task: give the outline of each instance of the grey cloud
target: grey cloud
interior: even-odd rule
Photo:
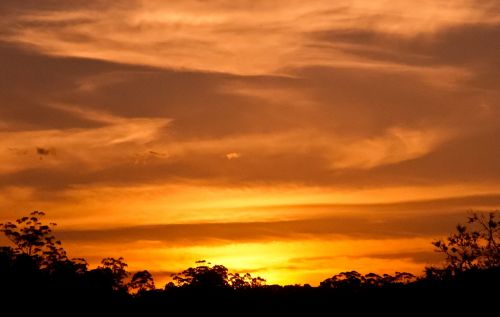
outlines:
[[[236,81],[268,87],[288,82],[292,79],[276,76],[240,76],[217,73],[166,70],[143,66],[133,66],[82,58],[49,57],[9,43],[1,43],[0,48],[0,57],[10,62],[0,65],[1,75],[0,101],[9,107],[0,107],[0,113],[4,119],[12,122],[12,129],[53,128],[94,127],[98,123],[50,106],[52,104],[64,104],[77,106],[81,108],[102,111],[125,117],[166,117],[175,119],[173,134],[178,138],[205,138],[259,131],[275,131],[281,128],[294,126],[288,117],[283,117],[280,113],[259,99],[239,95],[223,89],[227,85]],[[82,83],[88,82],[92,84],[103,80],[102,85],[90,90],[81,89]]]
[[[39,55],[24,49],[9,46],[5,43],[0,43],[0,59],[9,62],[0,64],[0,101],[4,106],[0,107],[0,116],[10,124],[9,129],[14,131],[19,130],[50,128],[54,129],[77,128],[86,128],[98,126],[97,123],[48,106],[59,99],[59,97],[76,88],[75,82],[83,76],[95,73],[112,70],[116,65],[91,60],[68,58],[55,58]]]
[[[428,264],[432,264],[439,263],[443,261],[443,254],[431,251],[417,251],[413,252],[409,252],[393,253],[369,254],[365,257],[384,259],[410,259],[413,263]]]
[[[353,260],[361,258],[388,259],[406,259],[418,264],[432,264],[439,263],[443,261],[443,255],[439,253],[434,251],[430,247],[430,251],[412,251],[393,253],[370,253],[361,255],[351,256],[347,256]],[[315,257],[299,257],[288,260],[291,263],[300,265],[310,267],[318,263],[325,262],[325,263],[334,261],[338,258],[335,256],[319,256]]]
[[[320,32],[313,35],[316,39],[334,44],[351,44],[351,46],[341,46],[341,50],[369,59],[390,62],[405,65],[424,66],[428,67],[441,66],[451,66],[460,67],[473,71],[475,75],[474,81],[469,82],[476,87],[493,88],[498,80],[500,75],[498,71],[500,63],[500,24],[471,24],[465,23],[457,26],[447,28],[431,34],[423,34],[411,37],[406,37],[375,32],[365,29],[335,30]]]
[[[7,14],[13,14],[18,15],[22,13],[31,12],[49,11],[74,9],[78,8],[81,9],[88,8],[92,8],[96,9],[100,7],[109,5],[109,1],[97,0],[91,0],[93,1],[83,0],[62,1],[60,0],[46,0],[42,1],[34,0],[26,0],[22,1],[12,0],[4,0],[0,2],[0,12]]]
[[[51,154],[54,153],[54,149],[50,149],[41,147],[37,147],[36,149],[36,153],[41,156],[46,156]]]

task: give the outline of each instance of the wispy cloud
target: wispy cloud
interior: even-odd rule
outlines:
[[[239,73],[268,73],[299,63],[318,64],[332,59],[346,58],[341,49],[336,51],[319,49],[307,36],[308,32],[327,30],[363,29],[409,37],[424,34],[431,34],[446,28],[468,23],[498,23],[498,8],[493,0],[479,5],[469,0],[455,0],[444,6],[434,1],[425,1],[416,6],[412,1],[402,1],[388,6],[385,1],[310,1],[306,3],[299,1],[273,1],[235,4],[231,1],[204,3],[193,1],[134,1],[122,0],[109,7],[100,2],[62,6],[57,11],[34,4],[25,6],[20,14],[7,14],[7,21],[21,26],[7,32],[2,38],[32,45],[49,54],[95,58],[136,64],[139,60],[143,64],[166,67],[198,69]]]
[[[377,166],[396,163],[421,157],[431,152],[444,141],[451,137],[447,132],[434,129],[424,130],[412,130],[395,127],[390,129],[385,135],[379,137],[357,140],[350,140],[352,141],[338,146],[337,159],[333,161],[334,168],[372,168]]]
[[[145,148],[160,135],[160,131],[167,126],[170,120],[155,118],[139,118],[127,119],[96,113],[88,113],[76,108],[70,111],[86,118],[107,123],[103,126],[91,129],[45,130],[10,132],[0,132],[0,148],[7,149],[0,157],[1,172],[6,173],[16,172],[27,169],[52,167],[57,168],[67,166],[72,169],[78,166],[87,168],[91,170],[101,168],[103,164],[115,164],[131,159],[139,146]],[[39,155],[48,157],[44,160],[37,160]]]

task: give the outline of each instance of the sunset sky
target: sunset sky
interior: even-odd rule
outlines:
[[[425,265],[440,262],[430,242],[454,230],[470,209],[492,210],[500,206],[500,1],[474,0],[307,0],[96,0],[0,0],[0,222],[12,220],[33,210],[45,210],[50,220],[58,223],[57,234],[72,257],[86,257],[93,267],[105,256],[124,257],[132,270],[149,269],[161,288],[171,275],[202,259],[264,277],[272,284],[310,283],[314,285],[340,271],[357,270],[362,273],[422,272]]]

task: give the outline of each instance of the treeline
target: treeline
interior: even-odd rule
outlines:
[[[406,272],[397,272],[393,275],[371,273],[363,275],[355,271],[339,273],[322,281],[318,287],[307,285],[267,285],[264,278],[245,273],[230,272],[224,265],[213,265],[204,261],[198,261],[195,266],[173,275],[172,281],[160,289],[156,286],[152,275],[146,270],[130,273],[123,258],[104,258],[96,268],[90,269],[86,260],[82,258],[70,258],[53,233],[54,223],[43,223],[44,212],[35,211],[27,216],[0,225],[0,231],[12,242],[10,246],[0,247],[0,301],[10,304],[17,302],[31,303],[27,308],[39,307],[52,303],[58,307],[66,305],[83,309],[98,307],[124,312],[157,310],[172,312],[234,314],[241,315],[261,313],[293,313],[329,309],[334,305],[338,309],[363,310],[382,303],[397,305],[416,305],[414,309],[435,305],[449,311],[459,307],[443,305],[449,300],[458,301],[479,300],[483,302],[499,296],[500,256],[499,250],[500,234],[500,224],[495,213],[471,215],[465,225],[458,225],[455,232],[449,235],[447,239],[433,242],[434,248],[445,256],[442,267],[426,267],[423,275],[418,277]],[[476,305],[475,309],[490,309],[484,305]]]

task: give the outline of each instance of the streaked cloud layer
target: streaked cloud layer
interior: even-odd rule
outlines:
[[[92,257],[117,249],[120,240],[133,268],[143,265],[161,273],[181,268],[198,259],[178,255],[183,253],[262,273],[277,282],[319,281],[339,268],[361,263],[352,256],[366,258],[362,268],[420,270],[430,246],[423,243],[449,231],[468,208],[497,208],[500,185],[499,155],[500,7],[497,1],[396,1],[188,1],[121,0],[115,1],[5,1],[0,2],[0,193],[1,220],[10,219],[32,209],[44,209],[66,230],[82,233],[80,255]],[[438,222],[431,233],[417,223],[435,216]],[[251,260],[252,252],[276,255]],[[385,224],[381,233],[369,224],[373,221]],[[67,234],[74,245],[80,234]],[[109,242],[100,248],[95,239]],[[348,244],[360,251],[351,255]],[[393,232],[380,241],[382,232]],[[402,225],[401,217],[411,225]]]

